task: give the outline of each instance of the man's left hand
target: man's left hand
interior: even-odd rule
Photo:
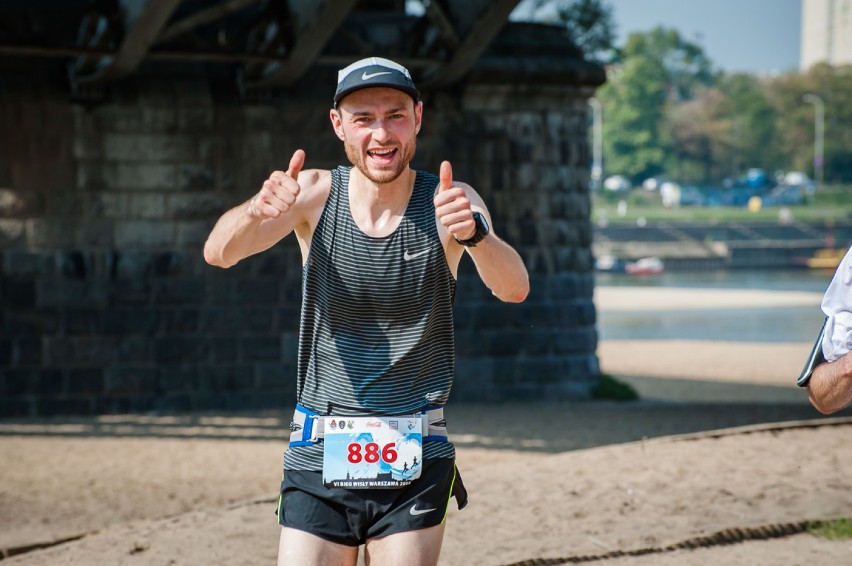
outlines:
[[[464,188],[457,186],[453,186],[452,173],[452,167],[449,161],[443,161],[440,166],[438,191],[434,199],[434,204],[436,211],[436,215],[440,222],[447,230],[449,234],[460,240],[470,239],[474,236],[476,229],[475,223],[473,219],[470,201],[466,195]]]

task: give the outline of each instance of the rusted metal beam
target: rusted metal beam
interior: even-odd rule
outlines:
[[[446,12],[441,7],[435,0],[429,2],[425,10],[425,14],[435,27],[443,41],[453,52],[459,47],[461,40],[457,31]]]
[[[167,27],[157,38],[157,43],[166,42],[192,30],[224,18],[230,14],[238,11],[253,4],[256,4],[263,0],[229,0],[197,12]]]
[[[317,3],[312,19],[300,30],[295,43],[283,63],[277,69],[261,79],[247,83],[247,87],[287,86],[297,81],[315,62],[330,37],[334,34],[356,4],[356,0],[327,0]]]
[[[101,71],[91,75],[78,75],[73,78],[79,83],[93,83],[104,82],[120,78],[134,72],[146,56],[167,22],[182,0],[148,0],[136,19],[132,22],[126,35],[110,64]]]
[[[490,2],[473,24],[454,52],[449,61],[429,75],[422,82],[425,87],[438,87],[453,83],[469,71],[479,57],[506,23],[509,16],[520,0],[496,0]]]
[[[244,53],[200,51],[177,51],[159,50],[149,52],[145,58],[152,61],[229,63],[242,62],[267,63],[283,63],[287,61],[285,56]],[[0,56],[57,58],[92,57],[112,57],[116,55],[115,51],[105,49],[52,47],[17,45],[0,45]],[[411,69],[433,68],[441,64],[440,60],[434,58],[395,56],[397,62]],[[319,55],[314,62],[314,65],[344,67],[352,62],[352,56]]]

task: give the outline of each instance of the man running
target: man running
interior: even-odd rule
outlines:
[[[408,70],[392,61],[376,57],[360,60],[340,71],[330,121],[353,167],[304,171],[305,151],[295,150],[286,171],[274,171],[255,196],[225,213],[213,228],[204,249],[208,263],[225,268],[267,249],[294,232],[303,260],[303,297],[296,382],[297,396],[278,509],[281,526],[278,565],[355,565],[362,543],[368,565],[435,565],[439,556],[450,497],[462,508],[468,497],[456,469],[454,445],[448,441],[443,411],[454,377],[453,304],[459,260],[467,251],[485,285],[503,302],[523,302],[529,291],[528,273],[518,253],[495,234],[485,202],[471,186],[454,180],[450,162],[442,162],[438,176],[411,168],[424,107]],[[413,457],[411,469],[399,465]]]

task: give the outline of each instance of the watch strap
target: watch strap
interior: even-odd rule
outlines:
[[[487,236],[491,232],[484,217],[480,212],[474,212],[473,217],[475,224],[475,231],[473,236],[469,239],[463,240],[455,238],[458,243],[466,247],[473,247]]]

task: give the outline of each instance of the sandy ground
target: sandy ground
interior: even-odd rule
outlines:
[[[599,353],[603,369],[634,385],[643,401],[449,406],[446,410],[452,437],[458,448],[458,464],[472,498],[469,506],[461,512],[451,507],[441,565],[557,564],[585,557],[605,565],[839,565],[850,563],[852,540],[828,541],[801,532],[804,522],[852,516],[851,411],[824,418],[809,406],[804,392],[793,385],[811,344],[740,344],[723,342],[630,340],[601,343]],[[118,416],[33,422],[0,422],[0,553],[16,553],[2,562],[11,565],[238,565],[275,564],[278,531],[274,511],[289,418],[255,415]],[[701,291],[691,304],[753,305],[734,293]],[[779,293],[771,299],[774,306],[812,304],[818,297]],[[619,309],[629,288],[598,295],[599,308]],[[70,538],[75,540],[25,552],[28,547]],[[672,299],[647,293],[640,304]]]

